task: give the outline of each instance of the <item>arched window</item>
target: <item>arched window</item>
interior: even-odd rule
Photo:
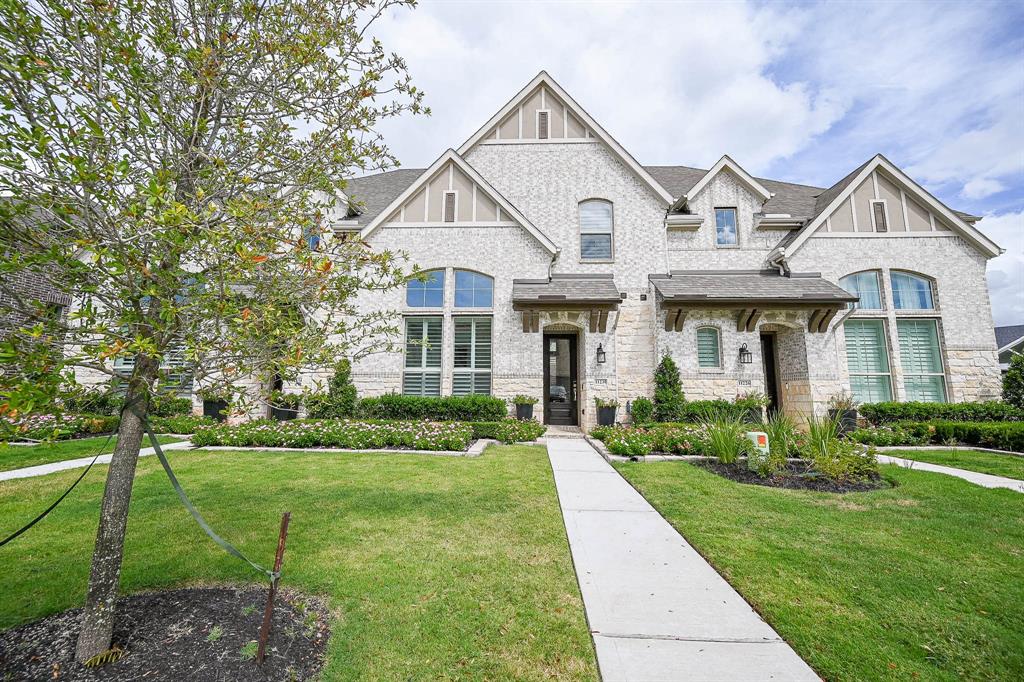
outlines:
[[[441,308],[444,304],[444,286],[445,274],[444,270],[434,270],[422,274],[422,278],[413,279],[408,282],[406,302],[407,306],[414,307]]]
[[[720,341],[719,330],[714,327],[700,327],[696,331],[698,366],[701,368],[720,368],[721,364]]]
[[[860,301],[849,306],[857,309],[872,310],[882,310],[883,306],[878,275],[878,271],[867,271],[848,275],[840,279],[839,283],[842,288],[852,294],[860,297]]]
[[[611,260],[613,256],[613,205],[610,201],[599,199],[591,199],[579,203],[580,239],[580,254],[582,260]]]
[[[934,309],[932,282],[924,277],[905,272],[892,271],[890,275],[891,286],[893,294],[894,306],[897,310],[929,310]]]
[[[466,270],[455,270],[455,307],[490,308],[493,304],[493,279],[486,275]]]

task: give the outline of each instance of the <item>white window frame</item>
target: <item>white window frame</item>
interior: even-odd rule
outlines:
[[[714,226],[714,241],[716,248],[729,249],[735,249],[740,247],[740,235],[739,214],[738,207],[732,206],[715,206],[713,209],[715,219]],[[719,243],[718,238],[717,215],[717,211],[732,211],[734,215],[735,234],[736,238],[735,243],[729,244]]]
[[[615,250],[616,214],[614,202],[608,199],[597,197],[584,198],[577,203],[577,220],[578,242],[580,250],[579,257],[581,263],[610,263],[615,261]],[[611,224],[608,232],[610,248],[608,257],[591,258],[583,256],[583,248],[582,243],[584,234],[593,234],[602,235],[606,232],[583,232],[582,217],[582,205],[593,202],[600,202],[608,204],[611,208]]]
[[[493,377],[492,373],[494,352],[494,320],[492,315],[452,315],[452,395],[493,395]],[[456,339],[456,330],[455,325],[460,321],[471,321],[471,335],[469,351],[469,357],[470,367],[455,367]],[[491,362],[489,368],[476,368],[477,332],[477,322],[484,319],[488,320],[490,327],[490,338],[489,342]],[[481,393],[457,394],[454,389],[456,377],[467,375],[474,377],[487,374],[489,391],[485,394]]]
[[[402,395],[410,395],[425,396],[421,393],[405,393],[406,374],[436,374],[438,378],[438,396],[443,395],[443,375],[445,326],[444,315],[438,314],[428,315],[404,315],[403,320],[403,358]],[[422,343],[418,347],[420,354],[420,365],[412,367],[407,366],[410,339],[409,335],[409,320],[417,318],[436,320],[440,327],[439,354],[438,367],[426,367],[428,347],[424,342],[426,333],[418,340]],[[428,328],[424,326],[424,333]]]

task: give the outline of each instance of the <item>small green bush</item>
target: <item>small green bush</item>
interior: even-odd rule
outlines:
[[[840,422],[838,418],[824,416],[811,418],[808,422],[808,433],[805,454],[811,461],[812,468],[828,478],[838,481],[860,481],[878,473],[878,466],[873,449],[863,447],[858,443],[838,438]]]
[[[190,398],[171,395],[157,395],[152,398],[150,403],[149,414],[158,417],[170,417],[188,415],[192,409],[192,402]]]
[[[883,446],[923,445],[929,442],[931,436],[928,429],[911,429],[899,424],[893,424],[884,426],[855,430],[845,435],[849,440],[866,445]]]
[[[1024,411],[1024,355],[1018,353],[1014,353],[1010,361],[1008,370],[1003,377],[1002,384],[1002,396],[1004,401],[1008,404],[1020,410]]]
[[[907,402],[884,402],[861,405],[857,410],[871,425],[881,425],[904,421],[923,422],[936,420],[964,422],[1024,422],[1024,410],[1006,402],[993,401],[981,402],[945,403]]]
[[[305,400],[307,416],[316,419],[341,418],[349,418],[355,416],[357,405],[357,391],[351,380],[351,362],[347,359],[342,359],[336,366],[327,393],[317,393],[308,395]]]
[[[733,464],[737,462],[739,457],[747,453],[751,446],[750,442],[746,437],[747,426],[741,418],[733,412],[724,411],[707,416],[701,423],[706,432],[706,450],[708,455],[716,457],[723,464]]]
[[[120,420],[118,416],[98,414],[32,415],[15,419],[0,418],[0,439],[13,441],[26,440],[64,440],[88,436],[112,433],[117,430]]]
[[[655,420],[662,422],[677,421],[683,420],[680,413],[685,400],[678,369],[670,355],[666,354],[662,358],[655,372],[655,387],[653,403]]]
[[[653,421],[654,411],[654,404],[649,398],[643,397],[638,397],[631,403],[631,410],[632,422],[635,424],[645,424]]]
[[[495,397],[480,395],[436,397],[409,396],[397,394],[388,394],[383,396],[361,399],[358,404],[357,413],[361,418],[391,420],[473,421],[500,421],[508,416],[508,408],[505,401]]]
[[[123,398],[114,392],[109,385],[103,385],[91,387],[85,387],[76,385],[61,394],[59,400],[63,410],[69,414],[118,415],[123,404]]]
[[[484,438],[497,440],[504,443],[528,442],[536,440],[543,435],[546,430],[546,426],[534,420],[503,419],[499,421],[479,422],[468,422],[469,426],[473,429],[473,439],[479,439]]]
[[[1024,422],[978,422],[932,421],[930,422],[904,422],[868,429],[860,429],[849,434],[848,438],[856,442],[878,446],[890,446],[958,443],[964,445],[1019,452],[1024,452]]]
[[[187,415],[179,415],[178,416],[162,417],[158,416],[150,417],[149,421],[155,433],[191,434],[203,427],[216,425],[218,422],[210,417]]]

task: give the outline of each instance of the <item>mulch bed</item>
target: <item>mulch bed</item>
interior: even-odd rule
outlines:
[[[286,591],[278,591],[265,661],[258,667],[253,659],[267,593],[266,588],[248,587],[241,588],[221,587],[174,590],[139,594],[118,599],[114,643],[125,651],[118,661],[95,668],[86,668],[73,661],[81,609],[70,610],[35,622],[0,632],[0,680],[188,680],[197,682],[239,680],[306,680],[316,678],[322,666],[324,651],[329,634],[327,612],[321,601]]]
[[[692,461],[693,465],[704,468],[732,481],[769,487],[839,493],[869,491],[890,487],[890,483],[877,474],[872,474],[866,481],[852,482],[836,481],[813,472],[807,472],[806,465],[789,461],[782,470],[764,479],[747,468],[743,463],[735,465],[723,465],[716,461]]]

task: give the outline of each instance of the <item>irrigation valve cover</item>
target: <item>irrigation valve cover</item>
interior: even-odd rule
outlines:
[[[748,458],[748,467],[752,470],[759,470],[767,461],[769,457],[769,444],[767,434],[763,432],[755,432],[751,431],[746,433],[746,437],[750,440],[753,446],[749,451]]]

